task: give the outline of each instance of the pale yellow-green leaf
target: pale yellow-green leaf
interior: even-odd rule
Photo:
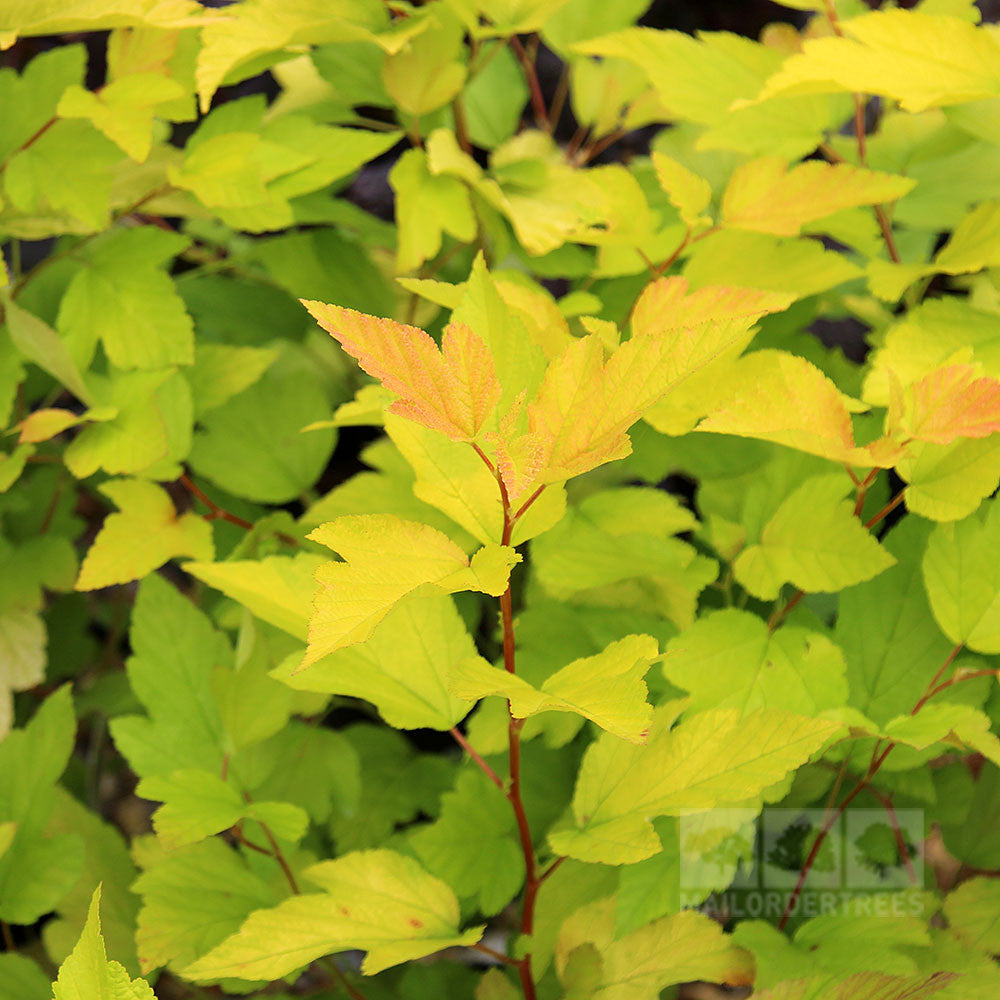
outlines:
[[[450,729],[469,712],[468,704],[448,691],[446,682],[450,666],[475,655],[475,646],[450,598],[446,594],[417,592],[401,599],[365,642],[334,651],[304,671],[297,670],[302,655],[293,654],[271,674],[294,689],[362,698],[374,704],[388,724],[401,729]]]
[[[767,440],[838,462],[867,467],[884,464],[881,456],[855,444],[850,412],[865,408],[844,395],[826,375],[804,358],[777,350],[763,350],[744,356],[731,370],[727,378],[728,402],[722,409],[710,414],[698,426],[697,430]]]
[[[689,910],[661,918],[638,930],[620,937],[615,934],[615,901],[613,897],[586,905],[565,920],[557,940],[555,958],[557,971],[564,984],[575,950],[589,945],[595,948],[601,959],[600,977],[587,994],[588,1000],[657,1000],[663,989],[674,984],[696,980],[736,987],[750,985],[754,978],[754,960],[750,953],[735,945],[718,923],[705,914]]]
[[[722,225],[729,227],[786,236],[796,236],[810,223],[851,207],[895,201],[915,186],[915,180],[843,164],[831,164],[814,160],[790,167],[779,157],[761,157],[738,167],[731,177],[722,200]]]
[[[13,692],[27,690],[42,682],[45,674],[47,637],[45,623],[37,611],[14,607],[0,613],[0,741],[6,736],[13,724]]]
[[[808,592],[834,592],[872,578],[894,564],[895,560],[863,526],[853,512],[853,504],[845,498],[851,484],[841,472],[809,478],[785,499],[763,529],[759,542],[744,549],[733,563],[734,576],[749,592],[764,600],[774,600],[785,582]]]
[[[17,829],[17,825],[14,821],[0,822],[0,859],[12,843]]]
[[[234,70],[270,53],[278,52],[286,47],[326,42],[375,41],[387,51],[395,50],[406,42],[408,35],[423,29],[418,19],[407,18],[397,31],[386,30],[389,25],[388,13],[377,5],[360,4],[352,0],[306,0],[291,5],[281,0],[246,0],[204,29],[197,67],[198,92],[202,111],[207,111],[215,91]]]
[[[474,701],[489,695],[499,695],[509,700],[511,712],[516,718],[524,718],[545,711],[573,712],[583,716],[614,735],[633,743],[645,743],[652,716],[652,707],[646,702],[647,690],[643,678],[659,651],[657,641],[650,636],[632,635],[612,643],[600,653],[573,661],[550,676],[537,689],[516,675],[492,666],[481,658],[469,659],[455,664],[449,676],[449,688],[457,696],[468,701]]]
[[[704,218],[703,214],[711,202],[712,190],[709,182],[666,154],[654,152],[652,157],[659,183],[667,194],[671,202],[678,210],[684,223],[692,227],[698,225]]]
[[[857,92],[882,95],[897,100],[905,111],[918,112],[931,108],[1000,95],[1000,46],[993,32],[980,29],[966,20],[906,10],[882,10],[843,22],[844,37],[826,37],[805,40],[802,53],[791,56],[769,80],[756,99],[764,102],[776,96],[814,93]]]
[[[861,274],[860,268],[843,254],[826,249],[815,239],[797,239],[783,240],[767,234],[736,230],[721,230],[698,242],[692,249],[683,273],[694,288],[709,285],[728,285],[788,292],[800,298],[826,291]]]
[[[184,567],[186,571],[249,609],[253,614],[299,639],[306,639],[313,598],[317,588],[314,574],[325,561],[321,556],[311,553],[300,553],[295,556],[270,556],[258,561],[238,560],[227,562],[187,562]]]
[[[186,978],[201,980],[235,977],[246,979],[277,979],[329,953],[355,949],[367,952],[361,970],[369,975],[405,961],[421,958],[446,948],[477,943],[483,930],[479,927],[463,932],[459,929],[459,906],[453,892],[445,883],[429,875],[415,860],[388,850],[354,852],[313,866],[303,873],[308,882],[323,890],[292,897],[272,909],[254,911],[239,930],[183,972]]]
[[[187,556],[196,559],[211,559],[214,554],[211,525],[192,511],[178,517],[168,493],[156,484],[141,480],[114,480],[101,485],[100,490],[119,507],[119,511],[108,516],[84,559],[76,585],[77,590],[92,590],[141,578],[172,558]]]
[[[386,58],[382,70],[382,80],[389,95],[399,108],[410,115],[419,116],[435,110],[453,99],[461,90],[466,78],[466,68],[461,58],[463,33],[460,23],[448,13],[447,5],[438,4],[414,13],[426,13],[426,26],[400,49]]]
[[[308,537],[338,552],[346,561],[324,563],[315,574],[320,585],[309,627],[309,645],[302,668],[339,649],[365,640],[398,600],[422,585],[432,584],[449,593],[470,589],[498,596],[505,590],[511,568],[520,558],[511,548],[490,543],[469,558],[452,540],[432,527],[390,515],[347,515],[316,528]]]
[[[925,705],[915,714],[902,715],[889,721],[883,729],[886,739],[902,743],[921,751],[941,741],[980,753],[995,764],[1000,765],[1000,741],[991,730],[992,722],[984,712],[969,705],[938,703]]]
[[[897,462],[896,471],[906,483],[906,506],[909,511],[934,521],[958,521],[973,513],[984,498],[993,493],[1000,478],[1000,439],[993,435],[985,438],[960,440],[944,445],[915,441],[908,445],[905,456]]]
[[[182,97],[186,94],[180,83],[157,72],[131,74],[109,83],[98,92],[91,92],[74,85],[65,91],[58,106],[58,114],[63,117],[88,119],[103,133],[137,162],[145,161],[151,149],[153,138],[153,123],[157,105]]]
[[[131,979],[123,966],[117,962],[108,960],[101,930],[100,910],[101,888],[99,884],[93,895],[86,922],[78,942],[59,970],[59,974],[52,988],[54,1000],[156,1000],[153,991],[144,979]]]
[[[650,820],[659,815],[677,815],[686,809],[702,810],[749,801],[802,765],[842,728],[840,724],[768,708],[744,717],[737,709],[718,709],[700,713],[671,728],[683,704],[674,702],[657,709],[648,745],[640,748],[605,734],[589,748],[582,763],[573,802],[574,827],[552,831],[549,840],[555,852],[587,861],[611,864],[634,863],[659,852],[663,848]]]
[[[942,909],[951,930],[965,943],[989,955],[1000,953],[1000,883],[993,878],[978,876],[964,882],[950,892],[946,898]]]
[[[1000,542],[1000,505],[994,501],[983,505],[978,512],[959,522],[938,524],[929,538],[923,561],[924,582],[934,616],[946,636],[955,643],[961,643],[978,652],[989,653],[1000,652],[1000,562],[994,557]]]
[[[965,217],[954,230],[949,240],[934,258],[934,269],[950,274],[966,273],[1000,265],[1000,202],[988,202],[978,206]]]
[[[166,29],[196,26],[212,19],[212,14],[194,0],[70,0],[14,0],[6,4],[0,17],[0,49],[8,49],[20,36],[49,35],[104,30],[117,27],[142,26]]]

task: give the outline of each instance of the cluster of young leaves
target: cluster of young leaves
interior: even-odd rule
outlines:
[[[787,0],[803,17],[750,38],[636,28],[644,0],[435,0],[419,5],[365,0],[244,1],[216,10],[189,0],[32,0],[0,11],[0,39],[12,66],[0,71],[0,427],[0,1000],[144,1000],[164,996],[654,1000],[694,981],[751,987],[763,1000],[986,1000],[1000,987],[1000,856],[993,830],[1000,806],[1000,568],[1000,352],[1000,41],[970,0],[936,0],[873,11],[860,0]],[[757,856],[752,826],[771,807],[820,815],[779,867],[788,884],[783,913],[725,923],[696,908],[729,889]],[[866,902],[810,917],[797,903],[816,884],[837,823],[855,802],[881,811],[885,823],[846,845],[874,875]],[[917,808],[950,870],[918,876],[896,811]],[[852,319],[867,328],[864,364],[820,343],[816,321]],[[393,222],[362,209],[364,179],[388,167]],[[650,155],[597,159],[643,126],[652,134]],[[534,66],[544,43],[564,72],[550,101]],[[555,128],[567,103],[579,130],[563,145]]]

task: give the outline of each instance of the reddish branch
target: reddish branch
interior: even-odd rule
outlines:
[[[525,866],[525,887],[520,932],[528,937],[533,932],[535,904],[540,887],[565,859],[559,857],[543,872],[539,874],[530,828],[521,793],[521,756],[520,735],[524,720],[515,718],[508,700],[508,734],[509,780],[505,787],[489,766],[471,747],[456,728],[451,733],[489,777],[503,789],[514,813]],[[502,506],[503,522],[501,545],[510,545],[515,524],[541,494],[545,486],[539,486],[515,512],[512,507],[507,486],[496,465],[476,443],[472,441],[472,447],[497,481]],[[509,582],[500,600],[504,668],[511,674],[516,674],[515,641],[511,587]],[[536,1000],[536,990],[531,970],[531,953],[511,962],[517,969],[525,1000]]]
[[[549,118],[536,69],[534,62],[529,56],[517,35],[512,35],[509,39],[509,43],[516,55],[522,67],[530,91],[532,104],[537,124],[546,131],[550,130]]]
[[[253,530],[253,523],[230,512],[221,507],[208,497],[191,479],[185,472],[179,480],[192,495],[203,504],[209,508],[209,512],[201,516],[206,520],[223,520],[247,530]]]

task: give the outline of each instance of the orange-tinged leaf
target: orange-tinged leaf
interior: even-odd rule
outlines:
[[[708,416],[697,426],[698,430],[767,440],[835,461],[865,467],[892,465],[892,456],[883,448],[860,448],[855,444],[849,406],[858,406],[842,394],[825,374],[803,358],[776,350],[762,350],[740,359],[732,370],[733,401],[722,410]]]
[[[47,408],[34,411],[22,421],[19,427],[20,432],[19,443],[35,443],[49,440],[56,435],[80,422],[78,415],[68,410],[53,408]]]
[[[347,353],[356,358],[361,368],[399,397],[390,407],[392,411],[447,435],[454,440],[469,441],[475,439],[493,412],[502,392],[492,357],[484,344],[471,329],[463,324],[451,324],[445,329],[441,350],[424,330],[387,319],[375,317],[346,308],[313,301],[301,300],[320,325],[338,341]]]
[[[960,438],[982,438],[1000,430],[1000,381],[987,377],[976,378],[976,369],[970,365],[951,365],[932,372],[911,386],[909,405],[900,429],[913,438],[938,444],[948,444]]]
[[[820,161],[810,161],[791,167],[780,157],[763,157],[748,162],[734,171],[722,199],[723,226],[785,236],[797,236],[805,225],[847,208],[894,201],[916,186],[916,180],[843,164],[831,164]]]
[[[741,321],[743,330],[763,315],[784,310],[795,300],[793,294],[749,288],[722,286],[707,286],[691,291],[687,279],[679,276],[657,279],[647,285],[636,304],[631,320],[633,336],[645,336],[712,323]]]
[[[302,665],[303,669],[331,652],[366,640],[384,617],[400,599],[423,585],[432,584],[449,593],[470,589],[498,596],[505,590],[511,567],[520,559],[510,547],[489,544],[469,558],[452,540],[433,527],[387,514],[343,516],[320,526],[307,536],[339,553],[345,562],[327,562],[315,571],[320,588],[314,599],[314,610],[309,625],[309,645]]]

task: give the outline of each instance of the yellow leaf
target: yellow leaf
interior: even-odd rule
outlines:
[[[611,898],[592,903],[576,911],[563,923],[556,945],[555,957],[557,970],[564,983],[575,952],[586,945],[593,947],[601,957],[599,981],[587,996],[589,1000],[655,1000],[667,986],[694,980],[737,986],[748,986],[754,979],[754,960],[750,953],[737,946],[716,921],[694,910],[687,910],[664,917],[621,937],[615,933],[615,899]]]
[[[34,411],[18,425],[20,430],[19,443],[35,443],[49,440],[63,431],[79,423],[81,418],[71,411],[60,409],[47,408]]]
[[[418,328],[371,316],[346,308],[313,301],[301,300],[320,325],[331,334],[362,368],[400,398],[389,407],[391,411],[461,441],[473,441],[494,411],[502,391],[489,350],[468,326],[453,323],[446,328],[440,351],[431,336]]]
[[[838,462],[862,467],[891,466],[895,456],[873,448],[860,448],[855,443],[849,411],[865,408],[843,395],[826,375],[803,358],[780,351],[764,350],[747,355],[734,366],[731,385],[732,401],[721,410],[711,414],[698,425],[698,430],[767,440]]]
[[[315,572],[319,587],[309,628],[309,645],[302,665],[303,669],[331,652],[365,640],[400,598],[426,584],[433,584],[448,593],[471,589],[498,597],[506,588],[510,570],[520,558],[510,547],[487,544],[470,558],[444,534],[429,526],[388,515],[345,515],[314,530],[308,537],[338,552],[346,561],[325,563]]]
[[[659,152],[653,152],[652,157],[658,180],[673,205],[678,209],[682,220],[688,227],[693,227],[704,220],[703,213],[711,202],[712,190],[709,182],[669,156]]]
[[[797,236],[805,225],[847,208],[895,201],[915,186],[915,180],[849,165],[810,161],[790,167],[779,157],[760,157],[739,167],[733,172],[722,200],[723,224],[728,227],[785,236]]]
[[[137,479],[108,481],[100,488],[121,510],[108,516],[83,562],[76,586],[76,590],[92,590],[137,579],[146,575],[170,559],[180,556],[189,556],[195,559],[211,560],[214,555],[211,525],[193,512],[178,516],[167,492],[153,483]]]
[[[193,0],[119,0],[111,4],[106,0],[23,0],[19,3],[5,5],[0,32],[0,49],[7,49],[21,36],[52,35],[139,25],[160,28],[179,28],[205,24],[218,18]]]
[[[460,907],[450,886],[427,873],[416,860],[389,850],[355,851],[306,869],[304,876],[323,891],[294,896],[271,908],[255,910],[238,930],[183,972],[185,978],[200,980],[236,977],[243,979],[278,979],[328,953],[357,949],[367,952],[361,972],[371,975],[405,961],[421,958],[448,947],[474,944],[481,937],[482,927],[459,931]]]
[[[632,743],[645,744],[652,717],[652,707],[646,702],[647,690],[643,677],[660,650],[657,641],[648,635],[631,635],[612,643],[600,653],[575,660],[553,674],[537,689],[519,676],[492,666],[481,658],[468,659],[454,666],[449,677],[449,689],[458,697],[470,702],[491,695],[500,695],[509,700],[512,716],[522,719],[545,711],[573,712],[583,716],[617,737]]]
[[[777,96],[842,92],[857,92],[883,95],[897,100],[904,110],[913,112],[1000,95],[1000,46],[994,33],[957,18],[930,15],[908,10],[884,10],[842,22],[846,37],[829,37],[806,40],[801,54],[790,57],[778,72],[770,78],[754,103],[769,100]]]

